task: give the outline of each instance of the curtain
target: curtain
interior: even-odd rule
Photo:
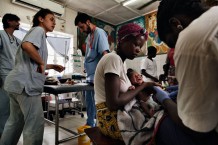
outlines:
[[[68,53],[70,45],[70,42],[71,38],[57,37],[48,36],[47,38],[47,42],[49,43],[56,53],[57,53],[61,56],[65,58],[66,61],[69,60]],[[14,36],[15,36],[21,40],[22,41],[28,31],[28,30],[25,29],[21,27],[20,26],[19,30],[14,31]],[[1,29],[3,29],[2,27]]]
[[[47,39],[48,42],[55,51],[55,52],[64,57],[65,57],[66,61],[67,60],[69,59],[68,54],[67,56],[69,50],[70,44],[70,40],[71,38],[55,37],[48,36]]]

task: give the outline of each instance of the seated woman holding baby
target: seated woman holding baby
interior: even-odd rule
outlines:
[[[146,145],[155,143],[157,145],[166,145],[162,142],[166,142],[171,145],[182,145],[187,144],[192,145],[192,141],[188,135],[180,126],[172,121],[172,117],[178,117],[177,112],[174,116],[166,115],[170,111],[176,112],[177,110],[169,110],[165,108],[167,112],[162,109],[152,100],[150,100],[150,93],[154,93],[157,101],[161,104],[165,101],[171,102],[172,105],[176,106],[175,102],[171,101],[169,94],[161,89],[159,84],[152,82],[143,82],[133,88],[131,83],[126,73],[125,60],[128,59],[133,59],[136,57],[147,38],[146,34],[143,28],[138,25],[133,23],[129,23],[121,27],[118,32],[118,43],[116,51],[115,51],[104,56],[99,62],[96,69],[94,82],[96,109],[97,107],[97,124],[102,133],[113,138],[122,140],[129,145]],[[165,138],[165,136],[170,133],[174,136],[171,138]],[[142,105],[144,102],[151,106],[151,108]],[[148,110],[152,108],[154,110]],[[152,92],[150,89],[152,87]]]
[[[118,32],[118,45],[116,51],[108,54],[103,57],[99,62],[96,69],[95,76],[95,87],[94,85],[95,93],[95,102],[96,102],[98,126],[103,134],[107,135],[113,138],[118,139],[124,140],[125,144],[135,144],[139,145],[150,141],[152,136],[155,124],[155,120],[150,122],[148,118],[146,113],[142,110],[137,102],[136,96],[140,95],[141,91],[151,86],[158,86],[159,84],[153,82],[145,83],[144,82],[139,86],[133,89],[129,89],[132,85],[126,74],[126,69],[124,63],[126,59],[134,59],[140,51],[140,50],[147,38],[147,36],[143,28],[138,25],[133,23],[129,23],[121,27]],[[153,118],[158,118],[158,121],[163,116],[163,112],[158,114]],[[132,123],[131,113],[136,113],[136,118],[132,119],[135,121],[133,125]],[[129,127],[127,131],[126,129],[127,125]],[[140,108],[136,110],[132,108]],[[144,136],[143,138],[140,136]]]

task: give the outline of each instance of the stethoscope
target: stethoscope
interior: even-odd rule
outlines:
[[[16,38],[17,37],[12,36],[8,36],[10,35],[5,31],[8,37],[11,44],[13,44],[14,40],[15,41],[17,46],[19,46],[19,44]]]

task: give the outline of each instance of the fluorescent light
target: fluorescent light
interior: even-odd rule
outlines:
[[[131,3],[135,2],[137,0],[127,0],[123,2],[123,6],[129,5]]]

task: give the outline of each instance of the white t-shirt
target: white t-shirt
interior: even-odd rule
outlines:
[[[147,70],[145,71],[152,76],[157,78],[157,65],[155,59],[153,59],[153,61],[146,57],[146,58],[141,61],[141,65],[140,67],[141,71],[143,69]],[[148,82],[152,81],[153,83],[153,80],[149,78],[146,77],[146,82]]]
[[[176,68],[176,77],[179,83],[179,91],[177,99],[178,107],[178,113],[180,117],[185,125],[193,130],[201,132],[207,132],[216,128],[218,132],[218,18],[217,20],[218,12],[218,7],[213,7],[191,23],[188,27],[183,30],[180,34],[176,45],[174,57]]]
[[[96,69],[94,81],[95,99],[95,103],[98,104],[104,102],[106,102],[105,83],[105,74],[108,73],[113,73],[119,76],[120,78],[120,92],[124,92],[128,91],[128,90],[131,85],[131,84],[126,74],[126,69],[120,57],[114,52],[108,54],[103,56],[102,58],[99,62]],[[111,91],[113,91],[112,89]]]

